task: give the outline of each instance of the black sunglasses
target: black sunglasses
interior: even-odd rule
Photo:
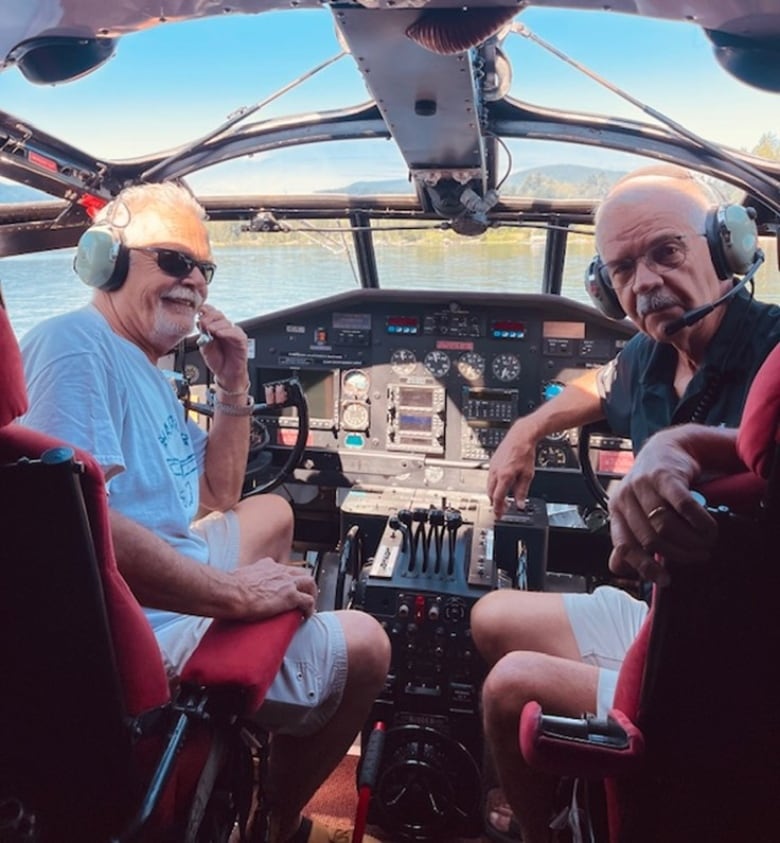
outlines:
[[[160,270],[169,276],[179,279],[183,279],[189,276],[195,268],[199,269],[203,276],[207,285],[210,284],[216,270],[216,263],[205,261],[198,261],[186,254],[176,250],[153,247],[133,247],[135,251],[138,251],[153,255]]]

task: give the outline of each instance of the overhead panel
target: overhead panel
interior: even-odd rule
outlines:
[[[334,12],[338,27],[380,111],[412,174],[420,180],[434,183],[443,176],[464,184],[484,172],[485,152],[479,124],[479,101],[475,80],[473,50],[453,55],[441,55],[428,50],[408,38],[405,30],[419,18],[419,9],[384,10],[355,8],[344,9],[336,8]]]

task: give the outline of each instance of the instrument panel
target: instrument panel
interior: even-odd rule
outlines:
[[[309,407],[310,429],[304,461],[295,474],[304,481],[317,475],[326,486],[373,485],[484,491],[487,463],[513,421],[551,398],[588,367],[597,367],[612,358],[635,331],[631,323],[611,321],[590,307],[553,295],[449,294],[424,291],[358,290],[242,323],[250,339],[250,375],[255,396],[261,401],[263,383],[295,375],[300,380]],[[554,490],[567,471],[578,472],[576,430],[553,436],[538,445],[536,494],[551,500],[565,500]],[[289,409],[261,419],[273,448],[289,449],[297,432],[297,419]],[[198,369],[194,382],[205,382],[204,366],[193,350],[186,361]]]

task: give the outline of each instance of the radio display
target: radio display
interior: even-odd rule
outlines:
[[[424,408],[428,409],[433,407],[434,399],[434,394],[432,389],[426,388],[419,388],[400,386],[398,390],[398,402],[401,407]]]
[[[429,433],[432,431],[433,417],[429,415],[416,415],[401,413],[398,422],[399,431],[412,432],[412,431]]]

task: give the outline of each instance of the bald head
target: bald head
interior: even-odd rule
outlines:
[[[619,224],[627,211],[631,211],[636,226],[649,225],[658,219],[658,215],[672,215],[695,230],[703,233],[708,210],[716,203],[710,190],[689,171],[679,167],[668,165],[637,170],[620,179],[612,188],[600,205],[595,216],[596,241],[598,250],[602,254],[602,241],[611,234],[615,224]]]
[[[596,242],[599,255],[606,267],[615,293],[622,308],[641,330],[657,341],[668,342],[665,327],[686,312],[714,301],[727,289],[729,282],[722,282],[714,265],[706,233],[708,213],[716,203],[710,191],[688,171],[678,167],[660,167],[635,171],[617,183],[602,203],[596,217]],[[684,343],[693,337],[703,347],[723,317],[720,310],[688,331],[676,334],[674,342]]]

